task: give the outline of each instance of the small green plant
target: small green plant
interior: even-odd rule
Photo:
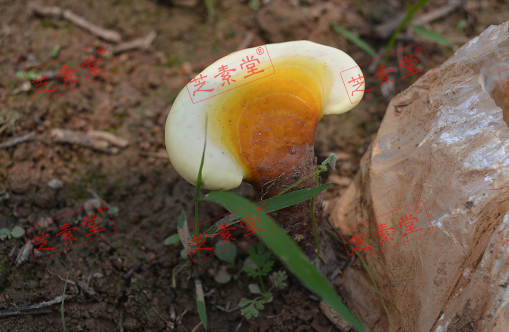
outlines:
[[[24,230],[23,228],[19,226],[15,226],[12,230],[5,228],[0,229],[0,240],[11,239],[12,237],[16,238],[20,238],[24,234]]]
[[[166,62],[166,66],[170,67],[174,66],[177,62],[178,60],[176,56],[173,55],[168,57]]]
[[[248,5],[253,11],[258,11],[260,8],[260,1],[258,0],[249,0]]]
[[[50,54],[50,56],[54,59],[56,59],[58,57],[61,47],[61,46],[62,45],[59,44],[55,45]]]
[[[264,303],[271,302],[273,298],[272,291],[275,288],[284,289],[287,285],[284,281],[288,278],[285,271],[274,272],[269,278],[273,284],[267,292],[263,282],[263,277],[269,274],[272,269],[274,262],[273,260],[269,260],[271,253],[270,251],[265,251],[266,247],[261,241],[256,250],[252,247],[248,248],[249,258],[254,266],[245,266],[244,270],[249,276],[254,278],[259,277],[261,288],[256,284],[249,284],[249,290],[254,294],[260,294],[260,296],[251,300],[244,298],[242,298],[239,304],[241,308],[241,314],[247,318],[245,319],[250,319],[252,316],[257,317],[260,310],[264,309]]]

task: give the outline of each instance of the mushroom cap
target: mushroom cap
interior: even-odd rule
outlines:
[[[312,130],[310,146],[314,145],[314,131],[317,123],[324,115],[344,113],[353,108],[363,95],[364,83],[359,87],[359,91],[349,98],[340,73],[349,68],[348,77],[363,77],[362,72],[353,59],[341,50],[307,41],[294,41],[266,45],[266,60],[256,64],[258,71],[264,70],[262,78],[242,84],[246,72],[238,69],[241,61],[254,54],[253,48],[235,52],[218,60],[195,77],[207,77],[206,84],[197,89],[214,89],[212,93],[200,91],[196,92],[196,82],[190,82],[179,94],[173,104],[166,122],[165,141],[170,161],[177,172],[189,183],[196,185],[205,139],[205,118],[208,113],[208,130],[204,164],[202,172],[203,188],[211,190],[229,190],[238,187],[242,181],[250,177],[249,154],[242,146],[251,143],[242,141],[246,139],[243,129],[255,124],[259,126],[265,125],[264,137],[270,136],[273,141],[278,137],[285,138],[286,134],[271,135],[271,122],[255,120],[262,114],[270,112],[274,115],[280,108],[295,109],[301,119],[309,119],[307,131]],[[238,70],[230,72],[232,80],[236,80],[234,89],[222,80],[213,77],[218,75],[220,66]],[[288,119],[288,114],[279,114],[275,124],[281,126],[281,119]],[[213,97],[199,101],[196,97],[213,96]],[[190,97],[193,90],[196,94],[193,102]],[[258,135],[262,136],[262,129]]]

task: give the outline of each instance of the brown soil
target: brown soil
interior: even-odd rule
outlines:
[[[178,216],[183,209],[192,221],[194,188],[179,176],[164,155],[164,124],[172,103],[184,85],[180,72],[235,51],[248,31],[255,34],[250,44],[306,39],[342,49],[359,63],[371,60],[370,56],[334,31],[327,20],[331,20],[355,32],[377,50],[388,41],[374,36],[372,28],[401,11],[398,1],[338,2],[333,4],[320,0],[288,1],[274,0],[257,12],[249,8],[246,1],[215,1],[215,22],[209,22],[205,5],[201,1],[197,7],[176,6],[144,0],[123,1],[45,1],[44,5],[69,9],[102,27],[118,31],[125,41],[146,36],[153,28],[158,34],[148,51],[129,51],[113,57],[118,74],[35,105],[26,92],[8,95],[24,83],[15,74],[52,60],[49,55],[57,44],[61,45],[59,58],[102,42],[99,38],[67,21],[29,15],[26,1],[2,0],[0,7],[0,119],[10,110],[19,115],[0,131],[0,143],[34,131],[36,139],[0,151],[0,228],[29,227],[82,208],[93,192],[119,210],[114,218],[118,232],[35,264],[31,259],[19,266],[15,262],[24,238],[0,241],[0,311],[50,301],[63,293],[64,282],[51,272],[73,281],[80,277],[89,277],[94,296],[69,284],[65,291],[74,297],[65,302],[65,321],[69,331],[173,331],[167,322],[175,324],[175,331],[192,331],[200,321],[195,304],[195,290],[190,268],[184,268],[176,278],[177,289],[172,288],[172,273],[175,267],[185,262],[180,256],[181,244],[165,246],[163,239],[176,232]],[[252,297],[246,286],[253,281],[244,273],[227,284],[218,284],[213,277],[224,263],[214,256],[198,263],[207,305],[209,331],[339,331],[321,312],[318,300],[289,273],[289,288],[275,294],[274,300],[255,318],[244,320],[238,309],[227,313],[220,308],[236,309],[241,297]],[[316,132],[315,153],[320,164],[332,151],[338,155],[337,170],[324,175],[322,182],[332,181],[339,183],[323,194],[326,201],[342,193],[358,169],[359,161],[375,134],[391,97],[378,96],[362,102],[351,113],[323,118]],[[507,1],[469,1],[449,15],[426,26],[449,37],[457,48],[492,24],[501,24],[509,11]],[[52,127],[79,131],[104,130],[128,140],[131,144],[118,154],[108,154],[80,146],[54,143],[50,133]],[[0,320],[0,331],[63,331],[59,304]],[[437,66],[453,53],[449,48],[425,41],[432,66]],[[224,214],[225,210],[212,203],[201,203],[199,219],[205,221]],[[246,246],[239,248],[235,266],[227,267],[231,274],[238,274],[248,253]],[[243,184],[235,192],[252,200],[256,197],[251,185]],[[432,0],[419,13],[436,9],[448,1]],[[408,40],[398,42],[398,48],[413,44],[420,37],[408,34]],[[63,189],[52,189],[47,185],[52,178],[63,181]],[[139,262],[139,267],[128,279],[123,276]],[[279,261],[273,270],[285,269]]]

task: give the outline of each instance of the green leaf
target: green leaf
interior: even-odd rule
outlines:
[[[263,265],[268,259],[271,255],[270,251],[268,251],[263,254],[259,255],[258,262],[259,265]]]
[[[331,186],[335,183],[329,183],[305,189],[300,190],[286,194],[268,199],[264,201],[266,205],[268,212],[272,212],[281,209],[297,204],[310,199],[317,195]],[[229,220],[228,216],[221,219],[208,229],[204,234],[212,234],[216,233],[219,225],[224,224],[228,226],[241,222],[240,218],[233,220]]]
[[[257,265],[252,261],[250,257],[248,257],[244,260],[243,264],[243,268],[244,268],[248,267],[253,269],[257,269]]]
[[[199,218],[198,206],[199,200],[200,202],[199,195],[199,191],[202,184],[202,172],[204,164],[205,155],[207,139],[208,120],[208,116],[206,113],[205,117],[204,142],[204,146],[201,160],[197,179],[196,186],[196,193],[194,201],[194,233],[195,239],[199,237],[199,226],[198,228],[199,223],[198,216]],[[209,11],[209,17],[213,17],[213,7],[212,8],[212,12]],[[200,251],[199,250],[195,258],[199,259],[200,255]],[[211,4],[210,0],[208,4]]]
[[[184,224],[186,223],[186,216],[185,211],[182,211],[180,215],[179,214],[178,223],[178,228],[180,229],[184,228]]]
[[[250,319],[253,315],[254,313],[256,317],[258,315],[258,311],[254,308],[253,304],[250,304],[249,306],[241,310],[241,315],[244,315],[246,319]]]
[[[22,71],[17,71],[15,75],[17,78],[21,79],[25,79],[24,74]]]
[[[257,268],[259,264],[258,261],[257,252],[256,254],[256,249],[252,247],[249,247],[248,249],[248,253],[250,257],[249,257],[252,262],[256,267]]]
[[[258,245],[257,246],[257,252],[260,257],[263,253],[264,253],[266,248],[264,244],[260,241]]]
[[[330,165],[333,171],[334,169],[335,171],[335,166],[337,161],[337,157],[334,153],[330,153],[332,154],[326,159],[322,162],[322,166],[327,167],[327,164],[331,164]]]
[[[16,72],[16,77],[21,78],[19,79],[25,80],[25,76],[29,82],[33,81],[36,77],[38,73],[37,74],[37,70],[32,70],[28,72],[27,71],[25,75],[24,72],[20,71]]]
[[[244,267],[244,270],[248,276],[253,277],[257,277],[259,275],[256,269],[254,269],[250,267]]]
[[[288,285],[284,282],[287,278],[286,271],[277,271],[279,272],[274,272],[269,278],[274,286],[275,287],[282,289],[283,289]]]
[[[174,234],[166,238],[164,242],[165,245],[169,245],[177,243],[180,241],[180,237],[178,233],[176,234]]]
[[[58,44],[52,49],[50,56],[51,55],[52,58],[57,58],[61,48],[61,46],[62,45]]]
[[[272,260],[270,260],[264,264],[260,272],[260,273],[262,276],[266,276],[271,270],[274,263],[274,261]]]
[[[180,257],[183,259],[187,259],[188,253],[188,252],[187,248],[183,248],[180,253]]]
[[[183,244],[184,248],[187,248],[186,242],[189,243],[191,242],[191,236],[189,231],[188,226],[186,215],[184,211],[182,211],[179,217],[178,222],[178,235],[182,244]]]
[[[195,279],[196,293],[196,299],[197,307],[200,319],[205,329],[207,329],[207,319],[205,303],[202,285],[201,281],[199,279]]]
[[[333,185],[333,183],[325,184],[309,188],[303,189],[272,198],[265,200],[265,202],[268,212],[276,211],[296,204],[302,202],[309,200],[328,188]]]
[[[256,308],[260,310],[264,309],[264,307],[263,302],[259,301],[257,301],[253,304],[255,304]]]
[[[334,29],[350,41],[362,49],[369,54],[374,58],[378,58],[378,54],[374,49],[361,39],[353,34],[353,33],[345,29],[339,25],[333,22],[329,22],[334,28]]]
[[[119,208],[115,206],[112,206],[110,209],[110,213],[113,215],[117,215],[119,210]]]
[[[247,306],[248,305],[253,301],[250,300],[245,298],[241,298],[241,301],[238,306],[242,308],[243,307]]]
[[[464,30],[467,26],[467,21],[465,19],[461,19],[457,22],[456,27],[456,29],[460,30]]]
[[[223,261],[224,261],[233,265],[235,264],[235,259],[237,252],[237,250],[236,246],[231,243],[227,242],[227,240],[220,240],[216,243],[214,250],[214,251],[217,255],[217,257]],[[221,243],[225,241],[224,244]]]
[[[248,6],[254,11],[258,11],[260,8],[260,1],[258,0],[251,0],[248,2]]]
[[[204,146],[199,170],[198,175],[196,187],[196,194],[195,198],[196,200],[199,196],[199,190],[202,184],[203,184],[202,179],[202,172],[204,164],[204,162],[206,147],[207,127],[208,120],[206,116],[205,123],[205,135]]]
[[[241,315],[244,315],[246,319],[250,319],[253,316],[257,317],[258,315],[258,311],[254,306],[257,301],[255,300],[253,301],[248,301],[251,303],[247,307],[241,310]],[[242,304],[242,301],[241,302]],[[239,305],[240,307],[240,304]]]
[[[431,30],[429,30],[421,26],[413,25],[411,25],[412,29],[418,34],[422,36],[431,40],[436,43],[450,47],[453,45],[443,36]]]
[[[254,294],[261,294],[262,292],[260,288],[257,284],[249,284],[248,287],[250,292]]]
[[[361,332],[366,331],[359,321],[349,310],[343,303],[334,290],[330,286],[324,278],[314,267],[300,248],[281,228],[277,223],[274,223],[275,232],[260,238],[279,259],[312,291],[320,297],[351,325]],[[226,192],[219,191],[212,192],[205,196],[205,200],[211,201],[221,205],[231,211],[243,208],[241,214],[256,214],[256,205],[251,205],[252,203],[247,199],[232,192]],[[272,227],[273,224],[267,215],[259,213],[260,227]]]
[[[11,231],[10,230],[6,228],[2,228],[1,230],[0,228],[0,235],[10,235],[11,233]]]
[[[18,238],[23,236],[24,232],[24,230],[23,228],[19,226],[16,226],[12,229],[11,234],[14,238]]]
[[[272,293],[264,293],[266,294],[261,294],[264,296],[263,303],[269,303],[273,301],[273,297]]]
[[[228,283],[231,280],[232,276],[228,273],[224,267],[222,267],[216,274],[214,278],[215,281],[222,284]]]
[[[206,330],[207,323],[207,319],[205,303],[200,301],[197,301],[197,307],[200,319],[202,323]]]

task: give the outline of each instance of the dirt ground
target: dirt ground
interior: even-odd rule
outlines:
[[[59,44],[59,58],[100,43],[102,39],[64,19],[36,16],[27,9],[32,1],[0,0],[0,143],[33,132],[31,140],[0,150],[0,228],[31,227],[82,208],[96,194],[117,210],[114,217],[117,233],[38,262],[31,260],[17,265],[16,260],[25,241],[23,237],[0,240],[0,310],[20,308],[52,300],[62,294],[67,273],[70,281],[87,280],[90,291],[68,284],[65,293],[73,297],[65,302],[65,323],[69,331],[203,331],[195,304],[195,290],[190,267],[184,268],[176,278],[176,288],[171,287],[174,267],[185,262],[180,256],[181,244],[164,246],[165,238],[176,232],[178,215],[184,210],[192,220],[194,187],[181,178],[172,167],[165,152],[164,124],[172,103],[184,85],[182,71],[237,51],[238,45],[298,40],[309,40],[342,49],[358,63],[370,61],[371,57],[331,28],[329,19],[356,33],[377,50],[387,44],[387,38],[376,37],[374,28],[405,11],[404,1],[395,0],[379,1],[263,0],[257,12],[248,6],[248,1],[214,0],[214,19],[209,18],[204,1],[157,1],[141,0],[125,1],[57,0],[37,3],[70,10],[103,28],[117,31],[125,41],[146,37],[152,29],[158,34],[148,49],[126,51],[113,56],[116,74],[60,96],[35,104],[28,92],[20,90],[25,81],[16,74],[52,60],[50,53]],[[251,280],[245,273],[226,284],[218,284],[213,278],[224,262],[212,256],[198,264],[206,300],[209,331],[339,331],[320,310],[319,301],[289,273],[289,287],[275,296],[258,317],[245,320],[236,306],[242,297],[251,297],[247,286]],[[325,117],[318,125],[315,149],[319,163],[334,151],[338,156],[337,170],[326,174],[322,180],[337,182],[323,195],[326,201],[341,194],[357,171],[360,159],[376,133],[392,93],[385,97],[381,95],[362,102],[349,113]],[[452,49],[423,39],[432,67],[441,64],[459,47],[491,25],[503,23],[509,16],[509,2],[502,0],[466,1],[451,13],[425,25],[452,41]],[[63,331],[59,303],[0,319],[0,331]],[[129,141],[129,146],[114,153],[103,152],[76,144],[56,143],[50,134],[53,127],[78,131],[98,130],[108,132]],[[199,217],[202,222],[222,215],[227,211],[212,203],[202,203]],[[397,45],[398,49],[421,41],[420,37],[405,29]],[[235,266],[227,266],[230,274],[238,274],[248,253],[245,246],[239,249]],[[444,0],[431,0],[416,16],[432,11],[448,2]],[[244,184],[235,191],[253,201],[255,193],[250,185]],[[47,184],[54,179],[60,180],[64,187],[53,189]],[[286,268],[277,260],[275,270]],[[341,284],[336,284],[336,290],[341,295]],[[107,42],[112,49],[117,43]]]

